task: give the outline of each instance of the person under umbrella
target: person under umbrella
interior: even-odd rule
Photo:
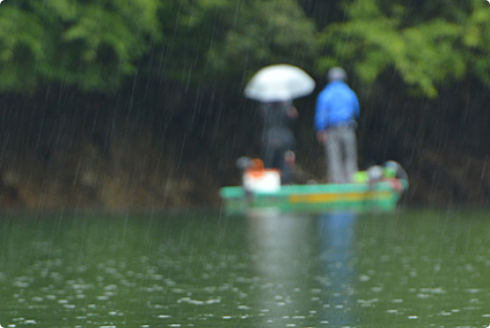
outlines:
[[[287,184],[291,183],[291,176],[294,163],[294,154],[295,138],[292,129],[294,121],[298,118],[298,110],[294,107],[291,99],[286,94],[283,98],[261,103],[260,108],[260,112],[264,122],[263,137],[262,139],[264,151],[264,164],[266,168],[275,168],[281,171],[281,184]]]
[[[292,126],[298,115],[298,110],[292,105],[292,100],[310,94],[313,90],[315,86],[314,80],[304,71],[298,67],[286,64],[278,64],[265,67],[256,72],[245,88],[244,93],[246,97],[260,102],[260,110],[264,123],[263,140],[264,162],[266,168],[275,168],[281,171],[281,184],[290,184],[295,158],[293,150],[295,142]]]

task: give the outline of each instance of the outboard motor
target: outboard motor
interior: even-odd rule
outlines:
[[[407,182],[407,186],[408,186],[409,178],[408,180],[408,175],[401,165],[395,161],[390,160],[384,163],[384,169],[386,178],[395,178],[399,179],[404,180]]]

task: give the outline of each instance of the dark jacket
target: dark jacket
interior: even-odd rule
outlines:
[[[291,102],[272,102],[262,104],[260,109],[264,120],[263,141],[265,144],[273,147],[287,144],[292,146],[294,143],[294,136],[292,131],[292,127],[295,117],[288,116],[288,109],[293,106]]]

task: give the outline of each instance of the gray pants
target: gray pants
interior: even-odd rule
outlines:
[[[352,175],[358,171],[357,156],[357,143],[354,126],[345,126],[328,128],[327,133],[327,140],[325,143],[325,150],[327,158],[328,170],[328,181],[331,183],[348,183],[352,182]]]

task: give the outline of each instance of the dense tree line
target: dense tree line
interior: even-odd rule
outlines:
[[[224,80],[242,80],[263,65],[279,62],[289,62],[303,66],[315,76],[321,76],[331,65],[340,64],[346,66],[365,83],[371,83],[387,71],[399,75],[406,85],[427,96],[436,97],[438,86],[448,81],[460,79],[467,74],[473,75],[485,83],[489,83],[489,63],[486,57],[490,43],[490,15],[488,4],[481,0],[417,1],[352,0],[348,1],[293,0],[243,0],[239,1],[209,0],[91,0],[87,1],[63,0],[44,0],[40,1],[10,0],[3,3],[0,12],[1,76],[0,88],[4,91],[30,91],[46,83],[67,83],[87,91],[110,91],[119,87],[137,74],[144,74],[153,78],[180,83],[220,83]]]

